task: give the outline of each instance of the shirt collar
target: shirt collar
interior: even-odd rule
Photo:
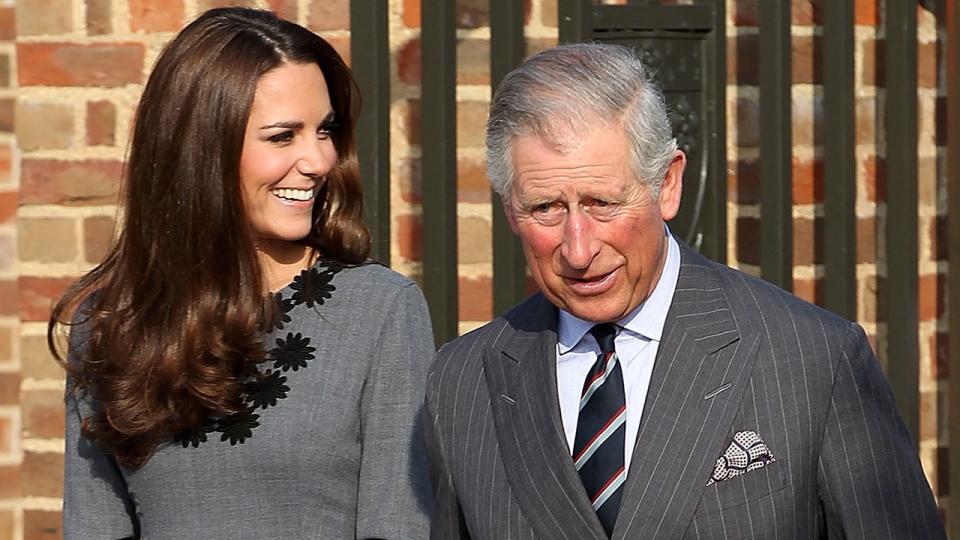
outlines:
[[[638,306],[626,316],[616,321],[616,324],[631,333],[645,339],[656,341],[660,340],[679,275],[680,259],[679,246],[669,230],[665,228],[668,244],[667,257],[660,277],[652,293]],[[579,343],[595,323],[581,319],[561,309],[559,314],[558,335],[558,351],[561,355],[567,353]]]

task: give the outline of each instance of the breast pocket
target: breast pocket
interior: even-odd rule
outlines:
[[[778,461],[773,461],[762,467],[711,485],[706,487],[696,513],[700,515],[706,515],[737,506],[743,505],[781,490],[789,485],[788,477],[786,473],[786,464]]]

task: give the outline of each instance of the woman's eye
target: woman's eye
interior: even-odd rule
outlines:
[[[279,144],[286,143],[292,141],[294,135],[292,131],[285,131],[271,136],[266,139],[270,142]]]
[[[321,140],[325,140],[331,137],[338,127],[336,123],[332,121],[328,121],[320,125],[317,131],[317,138]]]

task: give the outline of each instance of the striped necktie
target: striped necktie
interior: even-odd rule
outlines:
[[[622,488],[626,475],[624,463],[625,429],[625,395],[621,367],[615,351],[614,342],[618,327],[612,323],[596,324],[590,331],[599,344],[601,352],[587,376],[582,390],[573,455],[574,462],[595,511],[608,536],[612,533],[619,508]]]

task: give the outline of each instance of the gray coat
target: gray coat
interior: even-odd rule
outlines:
[[[699,538],[722,539],[799,539],[837,537],[878,539],[945,538],[936,507],[910,438],[895,409],[891,392],[860,327],[804,302],[764,282],[709,261],[682,246],[679,278],[660,344],[613,536],[617,539]],[[577,475],[563,433],[558,406],[555,351],[558,310],[538,294],[504,316],[440,349],[427,384],[427,443],[436,503],[432,527],[432,538],[588,540],[606,538]],[[717,460],[752,432],[764,443],[772,460],[739,476],[721,474],[722,481],[711,482]]]
[[[248,417],[224,432],[212,431],[162,446],[141,470],[124,470],[79,433],[80,420],[91,411],[89,401],[68,396],[67,412],[64,501],[64,535],[66,539],[111,539],[139,534],[148,539],[220,538],[225,539],[317,538],[328,539],[367,538],[408,539],[426,537],[431,502],[419,419],[425,374],[434,350],[427,308],[420,290],[411,281],[379,265],[367,265],[322,275],[287,314],[292,318],[266,340],[267,348],[278,347],[295,355],[275,354],[286,391],[274,389],[275,404],[254,408],[253,428]],[[82,350],[82,331],[74,331],[71,351]],[[333,288],[326,298],[321,285],[328,279]],[[296,291],[289,287],[280,292],[290,301]],[[272,358],[262,367],[274,367]]]

